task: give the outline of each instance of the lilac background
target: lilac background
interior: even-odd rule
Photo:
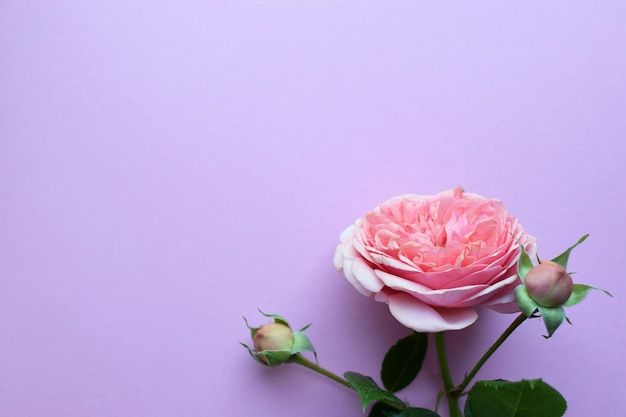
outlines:
[[[386,307],[357,294],[332,267],[332,254],[342,229],[386,198],[405,193],[430,194],[459,185],[470,191],[504,200],[529,233],[539,237],[540,253],[552,257],[588,231],[590,239],[573,254],[570,265],[578,280],[610,289],[616,298],[591,293],[588,301],[568,313],[575,325],[562,327],[553,339],[545,342],[540,321],[527,323],[495,356],[479,377],[516,379],[543,377],[570,400],[568,416],[619,415],[614,402],[624,396],[623,256],[626,105],[626,2],[474,2],[469,3],[328,1],[304,2],[132,1],[3,1],[0,6],[0,416],[177,416],[242,415],[361,416],[355,394],[295,365],[270,370],[255,364],[237,343],[249,339],[241,316],[257,325],[265,322],[255,308],[286,315],[297,328],[313,321],[309,332],[323,365],[339,373],[354,370],[375,375],[385,350],[408,331],[391,319]],[[457,381],[513,317],[486,312],[473,327],[449,335],[451,364]],[[400,394],[415,404],[432,407],[440,386],[432,350],[417,384]]]

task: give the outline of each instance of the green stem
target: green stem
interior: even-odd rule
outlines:
[[[450,395],[454,387],[445,350],[445,344],[443,331],[435,334],[435,338],[439,362],[446,395],[449,408],[450,417],[462,417],[458,402],[457,396]]]
[[[518,327],[524,322],[527,318],[522,312],[509,326],[489,349],[485,353],[479,360],[471,371],[466,376],[462,382],[456,387],[450,391],[450,395],[457,397],[461,396],[466,388],[484,364],[491,356],[515,330]]]
[[[334,381],[351,389],[353,389],[351,385],[346,380],[322,367],[308,360],[300,355],[294,355],[292,362],[296,363],[312,370]]]
[[[291,362],[301,365],[314,371],[352,390],[355,390],[348,382],[347,380],[308,360],[299,354],[295,354]],[[385,400],[380,400],[378,401],[394,409],[398,410],[402,410],[405,408],[403,406],[393,402]]]

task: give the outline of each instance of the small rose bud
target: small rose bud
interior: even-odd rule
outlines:
[[[263,325],[259,328],[254,337],[253,340],[254,347],[256,352],[268,351],[281,352],[285,352],[287,358],[290,354],[294,341],[294,336],[291,329],[287,326],[281,323],[274,322],[269,324]],[[263,362],[268,363],[268,361],[263,354],[259,354],[258,356]]]
[[[526,275],[524,279],[525,285],[530,297],[541,306],[550,308],[562,306],[568,300],[572,293],[573,289],[573,281],[571,277],[561,265],[552,261],[541,261],[541,263],[532,268]]]
[[[313,346],[307,336],[303,333],[310,325],[304,327],[297,331],[293,331],[287,320],[277,314],[268,314],[261,312],[264,316],[274,319],[274,322],[263,325],[257,328],[249,326],[247,320],[244,318],[246,325],[250,331],[253,342],[252,348],[245,344],[241,343],[255,360],[264,365],[272,367],[291,362],[303,352],[307,351],[311,352],[317,357]]]

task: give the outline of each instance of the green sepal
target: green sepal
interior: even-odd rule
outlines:
[[[308,324],[297,331],[302,332],[308,329],[312,324],[313,323],[310,323]]]
[[[262,355],[267,361],[266,365],[272,367],[280,365],[288,362],[291,356],[291,352],[288,350],[268,350],[264,351],[256,352],[256,355],[261,362],[264,362],[260,358]]]
[[[511,382],[502,380],[488,381],[478,381],[469,392],[465,408],[465,417],[560,417],[564,415],[567,405],[565,400],[558,391],[540,379],[535,380],[524,380],[517,382]]]
[[[253,340],[256,334],[259,329],[258,327],[256,328],[250,326],[246,318],[244,316],[243,318],[245,323],[247,327],[250,331],[251,333],[251,337]]]
[[[529,318],[534,314],[538,307],[537,303],[532,299],[524,285],[518,285],[515,290],[515,295],[517,303],[520,309],[525,316]]]
[[[364,412],[368,404],[374,401],[379,401],[383,400],[399,404],[405,408],[407,404],[392,394],[380,388],[372,378],[355,372],[344,372],[344,377],[350,385],[357,393],[361,402],[363,411]]]
[[[586,234],[578,240],[575,244],[571,246],[566,250],[562,253],[556,257],[551,260],[555,262],[560,265],[565,269],[567,269],[567,266],[570,254],[572,250],[586,240],[589,235],[590,234]]]
[[[271,318],[275,321],[273,322],[279,323],[285,325],[290,328],[292,327],[289,324],[286,319],[285,320],[282,316],[275,314],[267,314],[262,311],[258,309],[259,312],[266,317]],[[260,327],[251,327],[245,317],[243,317],[244,320],[246,325],[250,331],[251,333],[251,338],[253,339],[258,331]],[[301,329],[301,331],[309,327],[311,325],[310,324]]]
[[[415,378],[421,369],[424,360],[428,345],[428,339],[426,334],[415,332],[397,341],[389,350],[386,354],[382,363],[381,372],[381,379],[384,387],[390,392],[396,392],[408,386]]]
[[[267,314],[262,311],[259,309],[258,311],[266,317],[274,319],[274,322],[286,325],[287,327],[291,328],[291,327],[287,321],[286,319],[279,315],[275,314]]]
[[[544,307],[539,305],[538,308],[540,313],[548,334],[545,338],[550,338],[565,319],[565,311],[562,306],[551,308]]]
[[[291,354],[297,354],[301,352],[308,351],[312,352],[314,355],[317,363],[317,354],[312,344],[309,339],[302,331],[310,326],[306,326],[301,330],[293,333],[294,339],[293,346],[292,344]]]
[[[578,304],[584,300],[588,293],[592,290],[599,290],[612,297],[612,294],[606,290],[591,286],[583,284],[574,284],[572,293],[568,299],[563,305],[569,307]]]
[[[527,273],[534,267],[529,255],[522,244],[519,244],[521,250],[520,257],[518,261],[517,270],[518,275],[523,284],[524,283],[524,279]]]
[[[265,366],[268,366],[268,364],[259,359],[256,354],[249,346],[245,344],[240,342],[241,345],[247,349],[252,358],[258,362],[259,363]]]

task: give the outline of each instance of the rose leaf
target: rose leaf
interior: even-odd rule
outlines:
[[[371,377],[354,372],[344,372],[344,377],[350,385],[357,393],[361,401],[362,407],[364,412],[368,404],[374,401],[384,400],[406,406],[404,402],[392,394],[381,389]]]
[[[465,408],[465,417],[560,417],[564,415],[567,405],[565,400],[558,391],[540,379],[534,380],[524,380],[517,382],[511,382],[502,380],[486,381],[478,381],[472,388],[469,393]]]
[[[385,356],[382,363],[381,376],[382,382],[385,388],[390,392],[396,392],[404,388],[412,382],[418,374],[421,369],[424,360],[428,345],[428,339],[426,334],[415,332],[401,339],[394,345],[390,349]]]

